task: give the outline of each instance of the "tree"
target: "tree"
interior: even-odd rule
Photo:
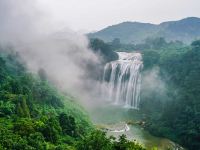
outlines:
[[[136,141],[131,141],[127,140],[126,135],[122,134],[124,135],[122,135],[118,138],[120,139],[114,142],[114,149],[117,150],[145,150],[145,148],[144,148],[140,145],[135,142]]]
[[[30,135],[28,138],[28,144],[33,147],[37,150],[46,150],[47,148],[47,143],[46,145],[45,140],[43,136],[40,132],[36,132],[31,134]]]
[[[6,116],[8,116],[12,114],[14,114],[15,106],[15,104],[14,104],[9,101],[3,102],[5,101],[0,101],[0,117],[3,116],[1,117]]]
[[[44,134],[43,135],[47,141],[54,143],[58,143],[57,142],[61,133],[61,128],[59,124],[59,123],[56,118],[52,117],[53,118],[49,118],[45,123],[45,125],[41,130],[43,131],[40,131]]]
[[[5,77],[5,61],[1,56],[0,58],[0,82],[1,84],[4,79]]]
[[[30,118],[30,111],[26,102],[26,100],[25,96],[20,95],[18,101],[17,106],[16,110],[17,108],[17,114],[22,117],[26,117]]]
[[[152,51],[148,50],[150,51],[145,51],[141,54],[143,54],[143,57],[144,69],[151,69],[159,63],[160,56],[158,52],[154,51]]]
[[[82,139],[82,141],[78,142],[76,146],[77,150],[113,150],[113,146],[111,142],[111,138],[106,137],[106,133],[102,132],[98,130],[96,131],[94,131],[87,136]]]
[[[75,137],[77,136],[76,129],[77,127],[76,126],[75,119],[71,116],[66,115],[68,114],[62,113],[59,115],[59,122],[62,129],[63,133],[70,136]]]
[[[16,120],[15,124],[14,122],[13,130],[14,132],[22,136],[27,136],[27,137],[31,134],[35,132],[34,125],[34,124],[31,119],[25,118],[20,119]]]
[[[103,43],[105,42],[99,39],[91,39],[90,44],[90,46],[94,52],[99,54],[102,55],[105,62],[112,61],[118,59],[118,54],[116,52],[112,51],[111,46],[105,43]]]

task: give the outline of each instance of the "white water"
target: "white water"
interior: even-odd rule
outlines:
[[[132,53],[118,52],[119,58],[118,60],[110,62],[105,65],[103,79],[103,85],[102,90],[103,88],[103,94],[106,99],[117,104],[122,105],[129,108],[139,109],[140,95],[141,77],[141,73],[140,73],[143,66],[142,59],[142,55],[139,53]]]
[[[109,132],[119,133],[126,132],[130,130],[130,128],[126,123],[125,126],[123,129],[119,130],[115,129],[117,130],[112,130]]]

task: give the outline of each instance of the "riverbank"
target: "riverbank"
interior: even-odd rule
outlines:
[[[181,146],[168,139],[159,137],[156,137],[150,134],[148,131],[144,130],[143,126],[143,122],[139,121],[140,119],[139,114],[138,116],[138,111],[119,108],[114,106],[115,107],[100,108],[93,110],[91,117],[92,117],[93,121],[96,125],[97,128],[102,130],[106,132],[108,136],[112,136],[117,137],[123,134],[125,134],[129,140],[134,140],[141,144],[142,145],[148,150],[153,148],[156,147],[160,150],[164,150],[168,149],[175,150],[185,150]]]
[[[147,150],[151,149],[155,147],[159,149],[157,150],[164,150],[168,149],[173,150],[185,150],[181,146],[169,140],[164,138],[156,137],[152,135],[146,131],[141,127],[136,125],[129,125],[125,122],[120,122],[120,123],[104,125],[97,125],[97,129],[98,128],[101,130],[106,132],[108,136],[113,136],[117,138],[121,135],[124,134],[126,135],[128,139],[133,141],[133,140],[139,143],[146,148],[147,148]]]

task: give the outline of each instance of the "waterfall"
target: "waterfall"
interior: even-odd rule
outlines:
[[[141,76],[141,70],[143,66],[142,59],[142,55],[139,53],[132,53],[118,52],[119,58],[118,60],[107,63],[104,68],[103,80],[102,84],[103,98],[107,100],[115,103],[116,104],[122,105],[129,108],[139,109],[140,97]]]

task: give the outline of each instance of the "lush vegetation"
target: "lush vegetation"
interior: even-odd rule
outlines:
[[[93,126],[83,108],[76,103],[73,98],[70,97],[59,92],[52,84],[48,82],[43,69],[38,70],[38,75],[36,75],[29,73],[21,62],[19,55],[8,48],[0,51],[0,57],[0,150],[74,150],[129,150],[144,150],[139,144],[127,140],[125,136],[121,136],[118,141],[112,137],[107,137],[105,133],[101,131],[96,131]]]
[[[111,42],[110,42],[106,44],[110,45],[111,49],[115,51],[123,51],[127,52],[138,51],[155,50],[159,51],[168,50],[172,50],[180,48],[181,48],[185,45],[180,41],[172,41],[168,42],[162,37],[159,37],[155,38],[148,38],[144,40],[144,42],[137,44],[129,44],[121,43],[120,39],[118,38],[115,39]]]
[[[190,45],[186,45],[179,41],[174,41],[168,42],[163,38],[151,38],[146,39],[144,43],[140,44],[122,44],[118,38],[116,38],[111,43],[107,43],[107,47],[110,47],[109,50],[119,51],[123,50],[128,52],[137,51],[141,52],[143,56],[144,67],[143,72],[143,77],[149,78],[153,71],[155,80],[150,82],[152,86],[144,85],[147,83],[142,83],[141,106],[140,113],[145,123],[146,121],[145,128],[153,134],[157,136],[166,137],[184,146],[189,149],[200,149],[200,118],[200,99],[199,91],[200,87],[200,41],[195,41]],[[147,80],[152,80],[151,77]],[[96,41],[100,41],[103,43],[100,39]]]
[[[101,59],[103,63],[111,61],[118,59],[118,57],[117,53],[113,51],[112,47],[108,44],[104,43],[105,42],[99,39],[91,39],[90,42],[90,46],[94,52],[101,56],[103,58]]]
[[[8,49],[5,51],[1,51],[0,62],[0,132],[0,148],[5,149],[62,149],[62,147],[68,147],[68,145],[72,145],[75,140],[80,138],[89,131],[91,130],[92,126],[87,115],[79,105],[71,98],[61,94],[45,79],[44,73],[39,73],[40,77],[27,72],[24,66],[20,62],[18,55]]]
[[[189,149],[200,149],[200,72],[200,40],[195,41],[190,45],[186,45],[180,41],[168,41],[164,38],[157,36],[143,39],[143,42],[137,43],[127,40],[127,38],[135,38],[131,37],[123,36],[130,33],[122,29],[122,26],[127,26],[127,30],[129,30],[131,25],[140,28],[148,28],[148,30],[154,30],[147,24],[132,23],[129,22],[117,25],[94,34],[97,37],[104,39],[104,31],[106,40],[109,41],[106,46],[111,48],[108,50],[132,52],[135,51],[142,53],[144,65],[143,74],[144,80],[154,73],[155,81],[148,81],[152,86],[146,85],[143,80],[141,99],[141,107],[140,112],[143,119],[146,123],[144,127],[156,136],[166,137],[184,146]],[[190,18],[188,19],[182,20],[176,23],[172,22],[168,22],[160,25],[160,27],[164,25],[175,33],[179,32],[180,35],[183,31],[183,26],[187,25],[191,20],[195,24],[195,18]],[[190,26],[192,29],[186,32],[196,34],[193,27]],[[114,35],[115,30],[117,32],[119,28],[119,32]],[[119,36],[116,36],[118,33],[123,35]],[[144,36],[141,32],[139,36]],[[137,37],[139,35],[135,34],[133,35]],[[188,41],[189,40],[185,39],[182,41]],[[150,76],[148,80],[152,80]],[[168,34],[167,37],[172,35]],[[179,25],[181,29],[178,29]]]
[[[111,136],[112,137],[107,137],[105,132],[97,131],[93,131],[95,132],[90,133],[86,138],[79,142],[78,145],[77,149],[80,150],[145,150],[145,148],[144,148],[140,145],[138,143],[127,140],[126,136],[124,135],[120,136],[118,140],[115,138]]]
[[[164,83],[165,92],[161,92],[162,89],[158,88],[151,90],[146,89],[146,92],[142,92],[142,96],[141,111],[145,114],[144,119],[147,122],[146,127],[150,132],[158,136],[166,137],[171,139],[192,150],[196,149],[200,149],[200,85],[200,41],[194,41],[191,45],[186,47],[182,46],[178,47],[176,46],[169,48],[167,45],[155,48],[143,50],[144,70],[144,74],[153,70],[157,68],[160,80]],[[156,82],[152,84],[160,84]]]

